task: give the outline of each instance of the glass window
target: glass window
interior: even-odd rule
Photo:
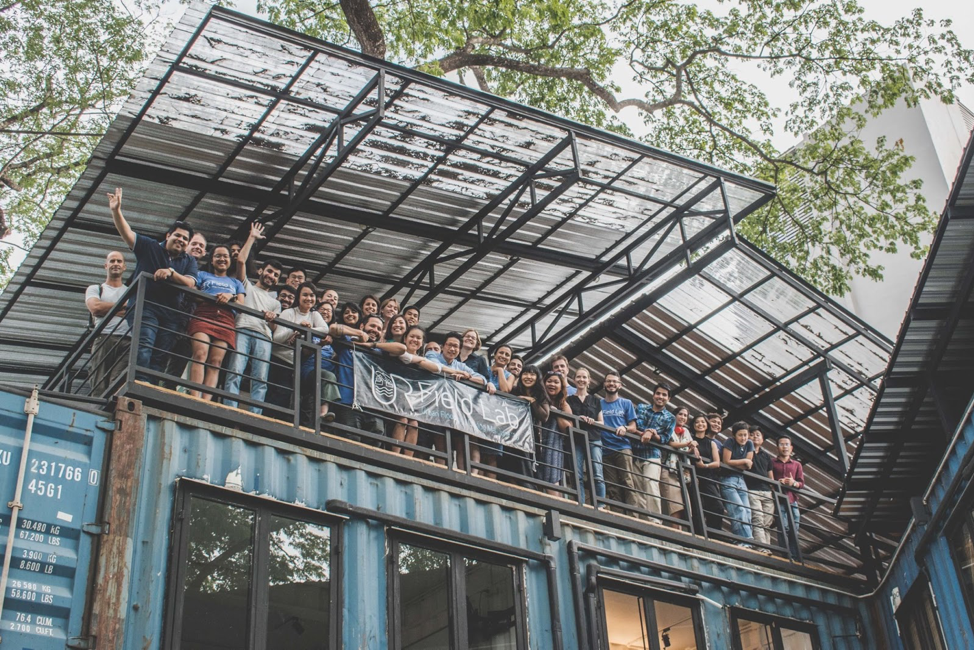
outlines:
[[[181,647],[196,650],[247,646],[249,602],[251,587],[255,514],[253,510],[193,497],[191,501],[188,554],[182,587],[184,613],[180,637]]]
[[[450,575],[449,555],[404,544],[400,546],[399,563],[401,649],[408,650],[423,648],[431,650],[446,649],[450,647],[450,596],[449,591]]]
[[[321,641],[328,638],[331,596],[330,569],[330,530],[326,527],[273,515],[270,519],[268,584],[267,649],[286,648],[290,650],[316,650],[324,646]]]
[[[942,635],[939,618],[931,594],[928,582],[922,576],[916,582],[900,605],[895,614],[897,620],[904,645],[907,650],[944,650],[945,646]]]
[[[602,589],[606,636],[609,650],[681,650],[705,647],[698,620],[697,608],[682,603],[658,599],[649,594],[639,595],[606,589]]]
[[[814,628],[811,624],[752,612],[733,614],[737,631],[737,650],[817,650],[818,646]]]
[[[965,521],[951,537],[951,544],[960,579],[968,605],[970,611],[974,612],[974,538],[971,533],[971,525],[969,521]]]
[[[223,492],[194,486],[182,493],[182,511],[186,515],[175,539],[178,543],[172,564],[176,577],[169,623],[168,647],[183,650],[249,649],[259,647],[269,650],[318,650],[332,647],[333,586],[331,579],[331,528],[287,515],[296,510],[284,505],[248,505],[256,502],[231,494],[225,502]],[[196,493],[220,493],[212,499]]]
[[[642,597],[608,590],[603,590],[603,602],[606,619],[607,637],[610,650],[649,650],[649,643],[646,628],[646,620]]]
[[[512,567],[488,563],[475,559],[465,558],[465,570],[467,621],[467,647],[476,650],[513,650],[517,648],[516,631],[517,606],[515,596],[514,571]]]
[[[392,646],[404,650],[448,650],[452,648],[467,648],[477,650],[516,650],[523,646],[523,623],[522,600],[519,596],[517,567],[488,561],[449,550],[436,550],[401,542],[397,546],[397,570],[395,574],[398,606],[396,632]]]
[[[775,646],[774,644],[772,625],[744,619],[738,619],[738,630],[741,646],[741,650],[774,650]]]

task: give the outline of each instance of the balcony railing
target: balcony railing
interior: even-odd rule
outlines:
[[[650,442],[663,458],[673,457],[672,472],[664,461],[659,480],[643,479],[641,472],[607,465],[602,443],[603,425],[584,425],[575,414],[556,412],[570,423],[568,428],[540,429],[536,425],[534,453],[527,453],[460,432],[449,431],[390,413],[357,410],[322,398],[330,381],[319,370],[302,377],[302,361],[313,356],[313,368],[320,368],[321,332],[278,319],[275,326],[293,332],[282,342],[272,342],[266,397],[259,400],[247,392],[235,394],[223,388],[230,355],[241,353],[228,351],[222,368],[202,362],[202,366],[222,375],[214,387],[190,380],[184,370],[193,360],[184,326],[193,315],[149,299],[145,293],[153,278],[145,274],[132,283],[111,314],[125,314],[125,322],[110,326],[110,317],[86,333],[69,352],[44,387],[50,391],[100,399],[127,392],[139,381],[193,394],[198,394],[298,426],[346,438],[412,458],[430,461],[453,470],[561,498],[579,505],[631,518],[675,529],[696,537],[743,545],[804,564],[796,533],[796,512],[805,515],[812,508],[789,506],[789,488],[764,477],[749,474],[749,479],[767,485],[754,509],[746,491],[726,489],[724,477],[742,474],[728,467],[700,472],[691,453]],[[167,351],[144,343],[147,330],[156,327],[156,341],[170,336],[176,343]],[[815,538],[842,539],[835,530],[821,529],[814,539],[798,533],[808,546],[824,547]],[[189,302],[215,301],[213,297],[195,290],[174,287]],[[321,403],[342,415],[335,423],[321,417]],[[805,491],[802,499],[820,505],[829,499]],[[818,557],[811,562],[844,570],[850,567]],[[262,319],[263,314],[233,303],[233,309]],[[168,325],[158,325],[158,314],[172,316]],[[752,534],[749,538],[741,527],[750,520]],[[262,358],[248,353],[249,363]],[[630,434],[631,442],[639,442],[639,436]],[[829,516],[817,509],[817,518]]]

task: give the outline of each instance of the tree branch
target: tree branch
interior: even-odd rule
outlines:
[[[384,59],[386,54],[386,46],[382,28],[368,0],[340,0],[340,5],[349,26],[359,43],[363,53],[377,58]]]

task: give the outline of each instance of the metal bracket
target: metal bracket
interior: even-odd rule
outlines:
[[[116,421],[112,420],[101,420],[96,423],[96,427],[105,431],[112,432],[117,431],[117,425]]]
[[[93,650],[96,646],[95,641],[95,637],[91,636],[85,637],[70,637],[66,642],[65,647],[74,650]]]
[[[108,535],[110,530],[110,524],[107,522],[103,523],[88,523],[82,525],[82,532],[92,535]]]

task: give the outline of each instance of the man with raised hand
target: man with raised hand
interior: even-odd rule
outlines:
[[[237,279],[241,281],[246,291],[243,306],[263,313],[263,318],[241,312],[236,315],[236,345],[229,362],[224,388],[228,393],[239,394],[241,379],[249,365],[250,395],[253,402],[262,402],[267,392],[267,382],[271,353],[274,321],[281,312],[281,304],[276,298],[273,290],[280,278],[282,267],[281,263],[275,259],[266,260],[260,268],[256,285],[246,277],[247,261],[255,241],[263,238],[263,225],[256,222],[251,224],[249,236],[239,251],[235,270]],[[255,414],[262,414],[262,406],[252,405],[248,408]],[[237,407],[237,401],[228,399],[223,402],[230,407]]]
[[[179,220],[171,225],[162,242],[135,232],[127,222],[121,211],[122,189],[117,187],[114,194],[108,194],[109,204],[114,224],[121,237],[134,253],[137,261],[135,272],[136,279],[143,273],[152,274],[152,279],[146,285],[137,355],[138,367],[136,378],[152,382],[157,380],[144,373],[146,369],[163,373],[165,366],[166,354],[172,347],[178,334],[178,328],[181,321],[178,307],[179,295],[178,286],[195,288],[197,280],[197,261],[185,253],[194,232],[192,227]],[[127,318],[131,326],[135,318],[134,296],[129,303]]]

